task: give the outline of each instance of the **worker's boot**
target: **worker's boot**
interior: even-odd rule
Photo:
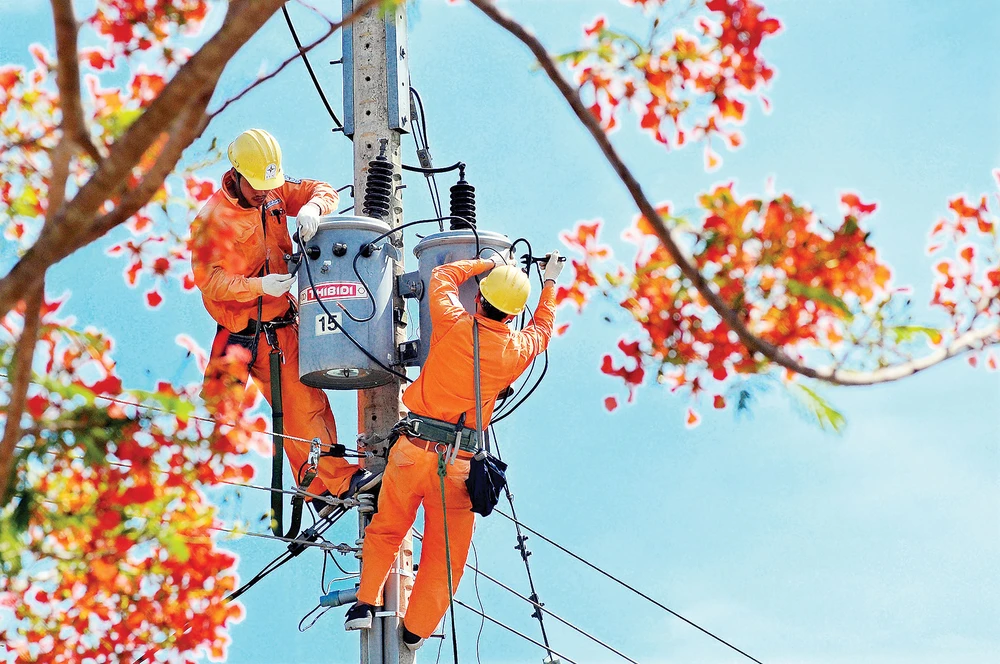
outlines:
[[[410,651],[414,651],[421,647],[425,640],[425,639],[411,632],[403,624],[402,629],[402,639],[404,644]]]
[[[364,468],[360,468],[351,476],[349,487],[344,493],[339,496],[341,498],[349,498],[366,491],[376,486],[382,480],[382,473],[373,473]]]
[[[357,602],[349,608],[346,614],[345,625],[345,629],[349,631],[353,630],[370,629],[373,621],[375,610],[373,606],[361,602]]]

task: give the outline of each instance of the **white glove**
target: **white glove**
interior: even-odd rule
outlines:
[[[499,254],[493,254],[488,260],[493,263],[494,268],[502,266],[509,264],[505,257]]]
[[[558,251],[552,251],[547,257],[545,264],[544,262],[543,282],[549,280],[556,281],[564,266],[564,263],[558,262],[560,257]]]
[[[307,242],[313,238],[318,230],[319,218],[321,211],[317,204],[311,202],[302,206],[297,217],[297,223],[299,236],[302,242]]]
[[[286,274],[269,274],[260,278],[263,292],[267,295],[273,297],[278,297],[288,292],[295,281],[295,276]]]

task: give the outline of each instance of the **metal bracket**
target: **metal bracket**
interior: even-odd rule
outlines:
[[[399,361],[402,366],[416,366],[419,355],[420,343],[419,339],[408,341],[399,344],[398,349]]]
[[[418,270],[402,274],[397,277],[397,288],[401,297],[406,298],[414,298],[420,301],[424,294],[424,285]]]
[[[341,28],[342,38],[342,50],[343,54],[340,62],[343,64],[343,86],[344,114],[343,131],[346,136],[353,137],[354,133],[354,77],[353,30],[352,23],[348,23]],[[342,16],[350,16],[354,10],[354,0],[342,0]]]
[[[382,251],[394,259],[393,260],[397,262],[402,261],[402,254],[398,247],[387,241],[378,247]]]
[[[389,128],[408,134],[411,122],[409,115],[409,69],[407,65],[407,41],[405,5],[401,4],[391,15],[386,16],[386,51]]]

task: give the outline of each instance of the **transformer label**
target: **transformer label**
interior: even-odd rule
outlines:
[[[317,302],[317,296],[322,301],[348,300],[366,298],[368,293],[364,286],[356,282],[329,282],[315,286],[315,292],[311,286],[300,292],[299,302],[303,305]]]
[[[341,329],[341,312],[337,311],[329,315],[322,313],[316,316],[315,325],[315,335],[318,336],[339,333]]]

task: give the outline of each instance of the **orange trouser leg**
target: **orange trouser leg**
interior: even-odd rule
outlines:
[[[398,552],[399,546],[414,522],[422,497],[422,469],[418,468],[410,451],[416,448],[400,439],[391,450],[384,473],[378,501],[378,509],[372,521],[366,528],[362,554],[362,564],[358,600],[376,606],[382,605],[382,591],[390,568]]]
[[[437,454],[420,450],[419,454],[424,455],[429,466],[423,474],[426,485],[424,500],[425,527],[417,575],[403,621],[408,630],[424,638],[430,637],[449,607],[449,591],[444,526],[444,519],[447,518],[448,540],[450,550],[453,588],[456,593],[463,573],[473,535],[475,514],[471,510],[471,502],[465,482],[469,474],[469,460],[458,459],[447,467],[444,490],[447,512],[442,511],[440,478],[437,473]]]
[[[326,396],[321,390],[303,385],[299,380],[297,330],[293,325],[277,329],[278,342],[283,354],[284,361],[281,368],[281,386],[285,434],[308,440],[318,437],[323,443],[331,445],[337,442],[336,422]],[[337,496],[348,488],[351,475],[358,469],[343,458],[322,457],[316,481],[310,487],[311,492],[320,493],[324,487]],[[248,373],[270,405],[271,399],[270,370],[269,366],[271,349],[264,334],[260,334],[257,357]],[[294,476],[307,459],[310,443],[285,438],[284,448]],[[220,330],[212,347],[212,355],[206,375],[211,377],[218,366],[211,361],[224,355],[230,336],[227,330]],[[245,381],[246,376],[238,376],[239,381]]]

